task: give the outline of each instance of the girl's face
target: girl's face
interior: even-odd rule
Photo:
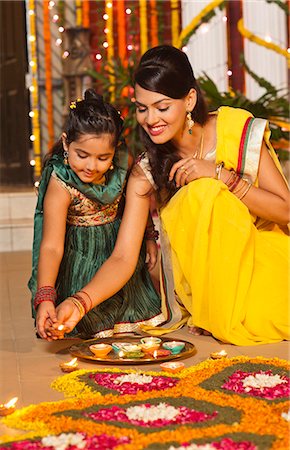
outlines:
[[[65,141],[67,135],[63,134],[63,148],[68,151],[68,162],[71,168],[84,183],[95,183],[97,184],[101,182],[104,174],[109,170],[115,153],[115,149],[112,143],[113,141],[111,134],[103,134],[98,136],[94,135],[81,135],[77,141],[73,141],[68,146]]]
[[[138,85],[135,86],[136,108],[136,117],[138,122],[143,128],[155,144],[162,144],[171,140],[177,141],[182,138],[186,125],[186,114],[194,108],[196,101],[196,92],[192,89],[188,95],[182,99],[174,99],[159,93],[147,90]]]

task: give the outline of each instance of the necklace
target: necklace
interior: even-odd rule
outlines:
[[[195,151],[195,152],[192,156],[193,159],[202,159],[203,152],[204,138],[204,128],[202,127],[201,131],[201,135],[199,149]]]

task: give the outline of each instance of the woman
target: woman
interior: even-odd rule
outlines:
[[[269,141],[269,128],[266,120],[254,119],[248,111],[225,107],[209,115],[187,56],[182,51],[170,46],[159,46],[146,51],[135,73],[135,90],[137,119],[142,128],[142,136],[146,152],[139,159],[129,179],[127,190],[125,211],[114,251],[85,289],[93,299],[94,305],[103,301],[123,286],[133,273],[141,243],[149,208],[150,195],[154,190],[159,205],[161,226],[163,312],[167,312],[167,328],[158,327],[156,333],[169,332],[187,322],[194,334],[207,331],[220,340],[238,345],[250,345],[276,342],[289,338],[288,307],[288,255],[289,190],[274,152]],[[77,310],[68,298],[58,310],[58,320],[70,330],[79,319]],[[117,274],[112,281],[111,273]]]

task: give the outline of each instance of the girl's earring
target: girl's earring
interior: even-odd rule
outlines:
[[[193,119],[192,118],[190,110],[187,114],[186,119],[187,119],[188,133],[191,134],[192,134],[192,128],[194,124],[195,123]]]
[[[109,168],[109,170],[113,170],[114,168],[114,167],[113,163],[112,163]]]
[[[68,165],[68,158],[69,154],[67,150],[64,150],[63,154],[64,162],[65,165]]]

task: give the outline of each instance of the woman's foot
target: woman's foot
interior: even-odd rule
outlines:
[[[189,333],[198,336],[200,335],[211,336],[212,334],[206,330],[203,329],[199,327],[193,326],[188,326],[188,329]]]

